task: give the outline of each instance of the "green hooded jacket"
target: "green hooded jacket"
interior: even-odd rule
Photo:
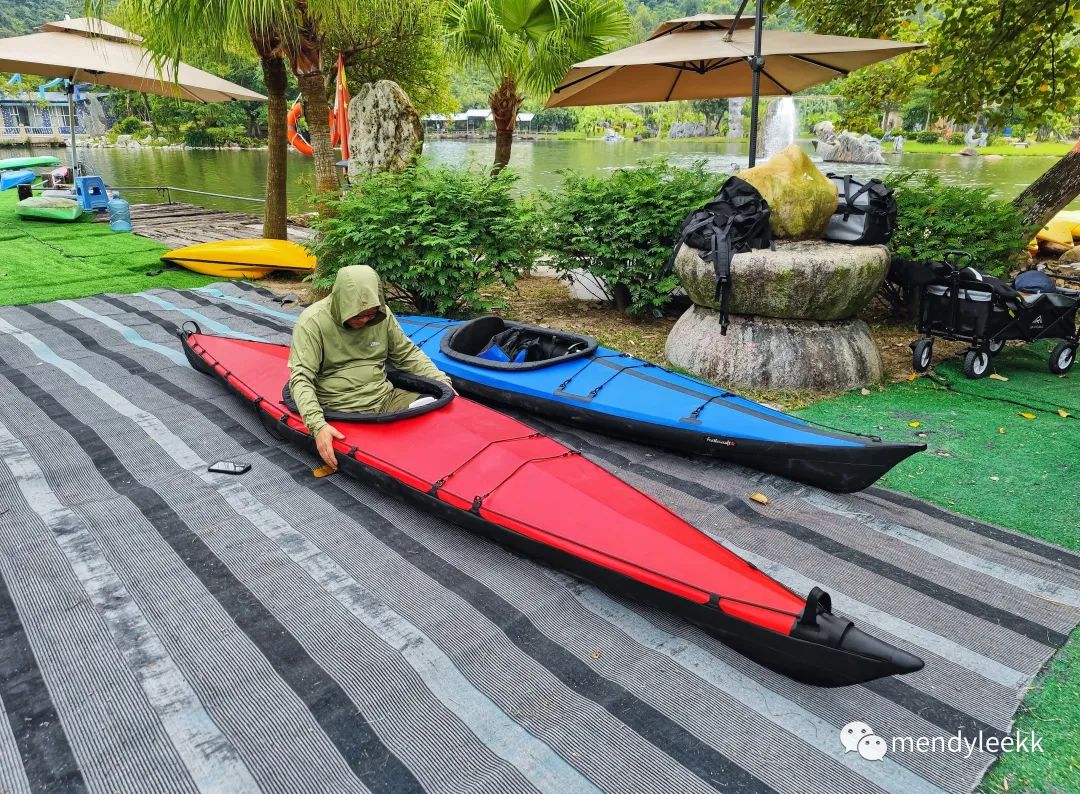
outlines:
[[[311,305],[300,315],[293,331],[289,362],[291,394],[310,433],[314,436],[327,425],[322,411],[377,412],[395,388],[386,377],[387,362],[396,368],[450,384],[449,378],[405,335],[393,313],[386,305],[378,274],[368,266],[346,266],[338,272],[331,295]],[[375,306],[379,312],[363,328],[353,329],[344,325],[345,321]]]

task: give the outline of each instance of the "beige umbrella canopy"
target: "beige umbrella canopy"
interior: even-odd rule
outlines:
[[[0,39],[0,72],[22,72],[52,78],[66,78],[69,82],[69,113],[73,108],[73,84],[82,82],[199,102],[216,103],[237,100],[265,101],[265,96],[183,63],[159,70],[148,51],[142,47],[140,36],[95,18],[78,18],[49,23],[42,26],[39,33]],[[73,158],[76,166],[74,127],[72,123],[72,142]]]
[[[149,52],[140,45],[141,38],[114,25],[95,19],[82,18],[45,24],[38,33],[0,40],[0,72],[23,72],[51,78],[66,78],[74,82],[78,81],[201,102],[223,102],[233,100],[266,101],[264,96],[211,74],[182,63],[175,70],[167,66],[163,72],[156,67]]]
[[[549,98],[546,107],[552,107],[704,99],[751,96],[753,79],[754,17],[740,19],[734,30],[729,29],[734,16],[700,15],[664,23],[648,41],[575,64]],[[789,95],[879,61],[926,46],[922,44],[761,29],[761,56],[765,59],[760,74],[760,95]]]

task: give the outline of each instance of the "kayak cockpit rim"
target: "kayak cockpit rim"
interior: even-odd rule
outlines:
[[[498,316],[489,315],[461,323],[445,333],[440,341],[440,351],[449,358],[482,368],[519,371],[539,369],[596,354],[598,341],[589,336],[508,321]]]

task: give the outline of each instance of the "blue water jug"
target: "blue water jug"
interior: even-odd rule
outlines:
[[[119,196],[119,192],[114,192],[111,199],[108,203],[108,208],[111,230],[115,232],[131,232],[132,228],[130,206],[128,202]]]

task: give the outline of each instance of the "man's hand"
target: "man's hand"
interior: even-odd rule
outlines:
[[[333,427],[328,424],[319,431],[315,438],[317,449],[320,456],[326,465],[335,470],[337,469],[337,462],[335,453],[332,444],[333,440],[339,440],[344,439],[344,435]]]

